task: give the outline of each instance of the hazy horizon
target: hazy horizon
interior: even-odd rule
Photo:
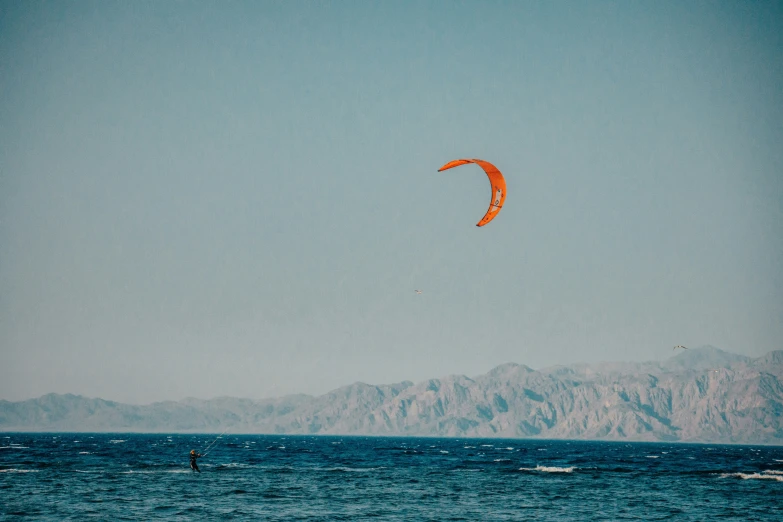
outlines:
[[[515,364],[527,366],[536,371],[542,371],[555,366],[576,366],[584,364],[592,364],[582,361],[566,362],[544,367],[533,367],[517,361],[507,361],[478,374],[461,374],[435,375],[416,381],[409,379],[403,379],[393,382],[368,382],[357,380],[344,383],[319,393],[307,393],[294,391],[280,395],[261,397],[252,397],[228,395],[220,395],[208,397],[198,396],[174,397],[163,398],[152,401],[141,402],[125,401],[120,401],[110,397],[87,396],[83,394],[74,393],[66,391],[58,392],[46,392],[33,397],[28,397],[17,399],[11,402],[17,402],[27,400],[33,400],[49,394],[83,396],[90,399],[99,399],[135,405],[146,405],[154,402],[181,401],[191,399],[210,401],[214,399],[229,398],[259,400],[282,398],[291,395],[309,395],[315,397],[321,396],[342,388],[349,387],[355,384],[365,384],[371,386],[381,386],[392,385],[404,382],[411,382],[415,385],[433,379],[442,379],[455,376],[465,376],[472,379],[483,375],[501,366],[509,364]],[[716,349],[722,352],[737,355],[709,345],[688,348],[688,353],[681,350],[673,350],[670,356],[662,360],[648,361],[597,361],[592,363],[600,368],[600,364],[635,363],[642,364],[660,362],[677,357],[683,354]],[[768,355],[763,353],[761,357]],[[0,400],[5,400],[1,396]]]
[[[454,374],[477,375],[508,361],[539,368],[580,362],[664,360],[676,345],[709,346],[755,358],[782,347],[783,321],[783,6],[780,2],[393,2],[363,3],[42,1],[2,3],[0,22],[0,399],[17,400],[56,391],[137,404],[187,397],[272,397],[295,393],[320,394],[351,382],[389,383]],[[489,204],[489,183],[475,164],[437,173],[445,162],[464,157],[490,160],[505,174],[509,193],[500,215],[486,227],[474,227]]]

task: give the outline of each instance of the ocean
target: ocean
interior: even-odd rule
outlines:
[[[130,434],[0,433],[0,520],[252,520],[285,521],[303,520],[446,521],[680,520],[687,521],[730,520],[783,520],[783,447],[703,444],[379,437],[234,435]],[[191,448],[206,454],[198,460],[201,474],[190,470],[188,455]]]

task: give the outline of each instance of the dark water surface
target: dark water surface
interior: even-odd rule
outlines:
[[[188,453],[192,448],[203,452],[218,435],[38,434],[0,433],[0,520],[232,520],[508,520],[772,520],[783,521],[783,447],[525,440],[223,435],[199,462],[202,474],[189,470]]]

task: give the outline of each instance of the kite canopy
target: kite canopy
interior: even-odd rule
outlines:
[[[506,184],[503,176],[499,170],[492,164],[486,161],[477,159],[459,159],[447,163],[437,171],[441,172],[456,167],[470,163],[474,163],[480,166],[488,176],[491,185],[492,193],[492,197],[489,208],[483,218],[478,222],[476,226],[481,227],[493,220],[498,214],[504,203],[506,196]]]

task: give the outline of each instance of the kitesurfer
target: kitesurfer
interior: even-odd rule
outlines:
[[[198,453],[194,450],[191,450],[190,455],[190,465],[191,469],[200,473],[200,470],[197,464],[197,458],[202,457],[202,455]]]

